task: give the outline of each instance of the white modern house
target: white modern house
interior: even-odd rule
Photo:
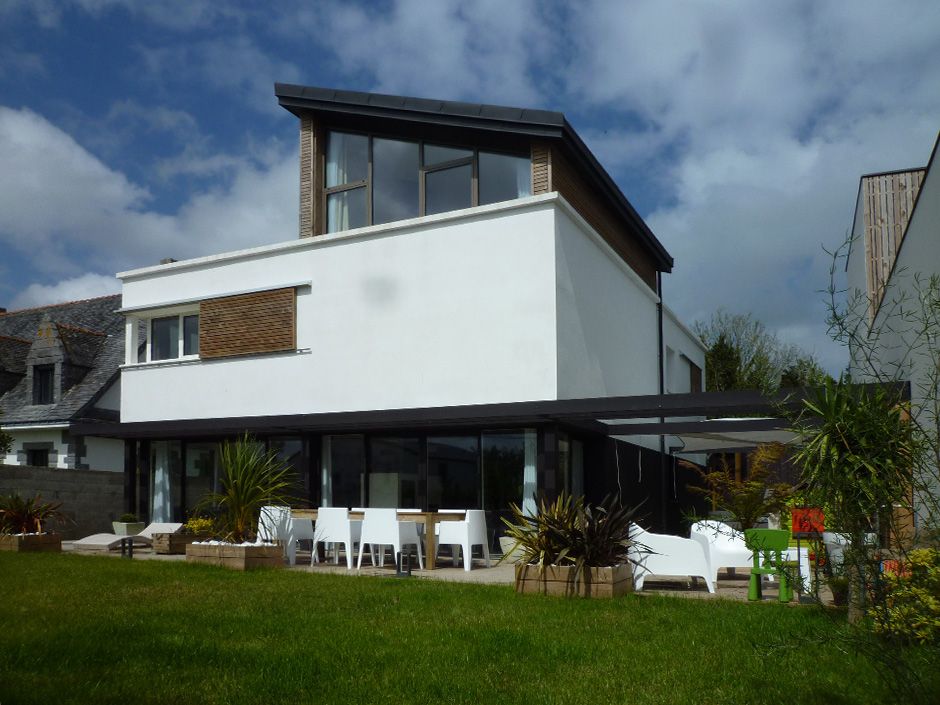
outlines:
[[[940,381],[940,349],[937,337],[940,326],[940,311],[925,311],[917,299],[928,290],[930,278],[940,276],[940,173],[935,166],[940,136],[925,167],[865,175],[861,177],[852,234],[852,241],[846,264],[848,296],[858,304],[859,344],[850,347],[850,371],[860,381],[909,381],[912,412],[920,422],[938,428],[937,410],[930,402],[937,399],[937,386]],[[915,492],[915,529],[921,529],[932,511],[935,520],[940,487],[936,485],[937,469],[929,470],[924,489],[931,497]]]
[[[451,507],[481,508],[498,514],[538,493],[550,496],[565,487],[597,499],[612,491],[652,498],[651,508],[665,502],[665,481],[651,469],[673,462],[660,435],[620,440],[608,433],[602,419],[619,419],[636,398],[632,413],[657,418],[655,399],[668,392],[687,398],[701,391],[705,352],[700,342],[661,302],[662,280],[673,260],[560,113],[359,93],[277,84],[279,103],[300,119],[300,196],[299,233],[284,233],[283,243],[121,272],[127,351],[121,373],[121,424],[90,424],[86,431],[125,437],[127,504],[156,520],[182,517],[216,480],[216,441],[248,430],[291,459],[304,481],[304,492],[313,505]]]

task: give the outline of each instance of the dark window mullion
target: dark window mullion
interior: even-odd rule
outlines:
[[[366,184],[366,221],[367,225],[372,225],[374,221],[373,214],[373,146],[374,138],[370,135],[368,140],[367,154],[368,158]]]
[[[363,187],[368,185],[368,179],[366,179],[335,186],[324,189],[324,193],[328,195],[335,193],[352,190]]]
[[[422,166],[422,169],[427,173],[446,170],[452,168],[471,164],[475,161],[474,156],[470,156],[432,165],[434,166]]]
[[[471,167],[472,167],[471,176],[471,207],[479,206],[479,199],[478,195],[479,191],[478,186],[478,150],[474,149]]]

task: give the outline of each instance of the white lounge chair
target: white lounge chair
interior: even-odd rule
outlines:
[[[318,509],[314,542],[314,549],[310,565],[318,561],[317,546],[320,542],[333,546],[335,563],[339,563],[339,553],[338,546],[342,544],[345,551],[348,570],[352,570],[354,557],[355,544],[359,544],[362,531],[362,520],[349,520],[349,513],[345,507],[322,507]]]
[[[749,570],[753,565],[753,558],[752,551],[746,547],[743,533],[720,521],[710,520],[705,520],[693,523],[690,533],[690,538],[698,542],[703,546],[708,562],[711,579],[717,583],[718,573],[721,568],[739,568]]]
[[[380,565],[384,565],[384,546],[391,546],[393,550],[393,555],[401,554],[402,546],[414,544],[417,548],[419,566],[423,571],[423,552],[415,521],[398,521],[396,509],[376,508],[370,508],[365,511],[363,522],[357,568],[361,569],[364,546],[369,543],[371,549],[379,548],[380,558]],[[373,565],[375,565],[375,557],[373,552]]]
[[[155,522],[150,524],[138,534],[130,536],[124,536],[111,533],[94,534],[72,542],[73,550],[110,550],[120,547],[122,539],[132,538],[134,546],[151,546],[154,533],[174,533],[180,530],[183,525],[179,523]]]
[[[702,577],[709,592],[714,593],[715,587],[704,548],[698,541],[674,536],[647,532],[634,524],[630,531],[631,538],[644,548],[631,548],[630,556],[632,563],[635,590],[641,590],[645,580],[649,575]]]
[[[481,545],[486,567],[490,568],[490,559],[485,514],[484,510],[466,510],[466,517],[463,521],[443,520],[436,525],[438,537],[438,548],[443,544],[452,546],[454,550],[454,561],[457,565],[457,549],[458,545],[463,551],[465,571],[470,571],[472,566],[472,546]]]

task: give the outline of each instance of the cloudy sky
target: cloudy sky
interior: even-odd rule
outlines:
[[[914,1],[791,2],[529,2],[525,0],[225,3],[220,0],[0,0],[0,305],[12,309],[117,291],[114,271],[157,263],[163,257],[183,258],[294,238],[298,227],[297,119],[275,104],[274,81],[419,96],[562,110],[677,261],[664,286],[667,302],[687,321],[707,319],[716,308],[753,313],[786,341],[802,345],[835,372],[843,363],[840,350],[826,342],[822,294],[830,262],[822,247],[836,248],[850,228],[860,174],[925,165],[940,125],[940,2]]]

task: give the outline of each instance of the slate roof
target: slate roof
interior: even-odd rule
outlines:
[[[19,383],[0,397],[0,422],[4,425],[63,422],[106,415],[91,408],[93,403],[115,378],[124,359],[124,315],[115,312],[121,308],[121,295],[102,297],[10,312],[0,315],[0,351],[0,364],[10,371],[17,371],[15,358],[22,354],[23,346],[15,343],[4,346],[3,339],[34,340],[41,321],[47,313],[55,325],[70,362],[90,369],[82,379],[62,395],[58,403],[38,406],[32,405],[32,390],[25,375]]]

